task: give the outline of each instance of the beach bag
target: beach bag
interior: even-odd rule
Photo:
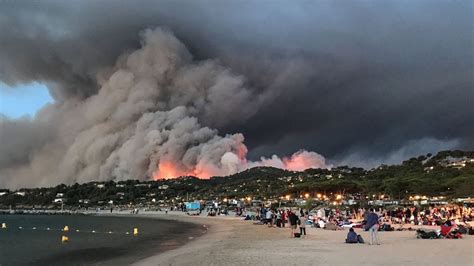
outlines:
[[[421,229],[419,229],[415,232],[417,232],[417,238],[426,239],[435,239],[439,238],[438,234],[436,232],[432,231],[425,231]]]
[[[294,237],[296,238],[300,238],[301,236],[301,234],[299,233],[294,233]]]
[[[446,235],[446,238],[451,239],[462,239],[462,235],[458,230],[454,230],[450,232]]]
[[[328,230],[337,230],[337,226],[335,224],[331,223],[327,223],[325,226],[325,229]]]
[[[364,244],[365,243],[363,237],[361,235],[357,235],[357,239],[358,243]]]
[[[470,235],[474,235],[474,228],[470,227],[469,226],[468,233]]]
[[[468,232],[468,228],[464,227],[466,226],[460,225],[458,227],[458,232],[462,234],[467,234]]]
[[[395,229],[392,227],[388,224],[383,224],[381,227],[380,231],[392,231]]]

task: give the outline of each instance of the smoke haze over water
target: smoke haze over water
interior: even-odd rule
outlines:
[[[210,1],[94,1],[51,1],[33,2],[5,1],[0,4],[0,81],[12,86],[33,82],[46,83],[56,102],[43,108],[34,119],[0,119],[0,187],[38,186],[99,180],[160,177],[189,174],[205,177],[230,173],[254,166],[265,165],[301,170],[305,167],[326,167],[343,163],[371,167],[379,163],[395,163],[411,156],[444,149],[474,149],[474,120],[472,105],[474,97],[473,60],[472,2],[468,1],[365,1],[345,2],[323,1],[227,1]],[[292,154],[301,149],[317,151],[331,159],[329,163],[318,153],[303,151]]]

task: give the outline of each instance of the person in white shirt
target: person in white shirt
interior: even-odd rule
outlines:
[[[266,220],[268,224],[269,227],[272,227],[273,225],[273,213],[271,209],[267,211],[266,214]]]

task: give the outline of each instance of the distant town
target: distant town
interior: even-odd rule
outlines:
[[[407,160],[399,165],[384,165],[368,170],[352,167],[342,166],[331,169],[308,169],[301,172],[289,171],[268,167],[256,167],[230,176],[201,179],[191,176],[151,181],[129,180],[125,181],[91,182],[82,184],[60,185],[48,188],[21,189],[14,191],[0,188],[0,209],[7,211],[25,210],[30,211],[47,210],[73,211],[103,209],[115,209],[139,207],[152,210],[182,206],[187,202],[201,201],[201,206],[223,206],[227,208],[250,206],[304,206],[308,208],[320,205],[333,205],[357,207],[371,205],[420,205],[456,203],[473,203],[474,189],[474,151],[444,151],[434,155],[428,154]]]

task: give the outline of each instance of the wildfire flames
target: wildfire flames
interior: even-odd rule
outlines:
[[[327,168],[331,166],[326,165],[324,157],[316,153],[303,150],[298,151],[289,157],[284,157],[281,159],[275,155],[269,159],[262,157],[260,161],[247,161],[246,157],[247,149],[245,145],[241,145],[234,153],[229,153],[239,160],[238,162],[239,168],[229,168],[229,171],[225,174],[232,174],[252,167],[263,166],[269,166],[294,171],[302,171],[309,168]],[[164,179],[173,179],[182,176],[193,176],[204,179],[221,174],[221,173],[213,171],[212,168],[200,167],[201,168],[196,167],[190,171],[183,170],[179,167],[179,163],[174,163],[170,161],[161,161],[153,175],[153,180]]]
[[[186,172],[179,169],[176,166],[173,162],[160,162],[158,165],[157,171],[154,173],[153,178],[154,180],[163,179],[170,179],[175,178],[181,176],[195,176],[195,174],[192,170],[192,172]],[[210,176],[206,176],[202,175],[204,176],[198,176],[201,178],[207,178]]]

